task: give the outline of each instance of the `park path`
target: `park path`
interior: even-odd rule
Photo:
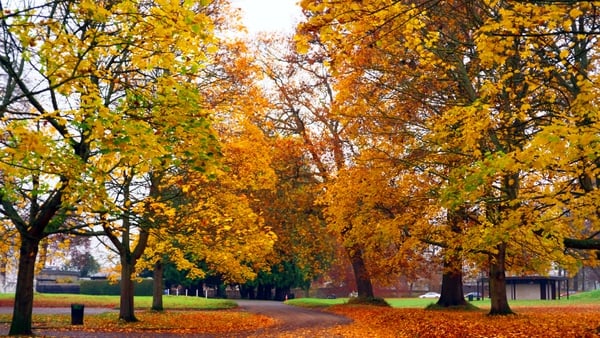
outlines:
[[[273,327],[255,330],[232,333],[227,335],[194,334],[189,336],[206,338],[221,337],[239,338],[246,337],[277,337],[292,331],[305,329],[314,331],[316,329],[351,323],[349,318],[318,310],[287,305],[281,302],[273,301],[243,300],[236,300],[239,306],[237,311],[245,311],[264,315],[276,319],[279,324]],[[55,331],[50,328],[34,328],[34,334],[38,337],[83,337],[90,338],[95,337],[112,338],[123,337],[123,333],[93,332],[77,331],[75,326],[73,331]],[[142,333],[128,333],[126,337],[180,337],[182,334],[156,333],[146,332]],[[34,313],[55,314],[70,314],[70,308],[34,308]],[[116,310],[101,308],[85,308],[85,314],[93,314]],[[8,331],[8,323],[0,323],[0,335],[6,335]],[[0,307],[0,313],[12,313],[12,308]]]

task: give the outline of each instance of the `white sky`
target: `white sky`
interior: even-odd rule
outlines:
[[[297,0],[231,0],[233,7],[241,8],[242,12],[243,23],[247,27],[250,34],[261,32],[273,32],[277,31],[288,32],[292,31],[301,16],[300,8],[297,4]]]

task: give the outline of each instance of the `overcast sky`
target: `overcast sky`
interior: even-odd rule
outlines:
[[[247,26],[250,33],[256,33],[262,31],[270,32],[273,31],[292,31],[301,16],[300,7],[296,4],[298,0],[231,0],[233,7],[239,7],[243,12],[243,21],[245,26]]]

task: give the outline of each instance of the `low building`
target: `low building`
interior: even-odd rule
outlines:
[[[36,292],[45,293],[79,293],[80,288],[79,281],[79,272],[75,271],[61,271],[63,270],[45,268],[41,270],[36,277],[36,284],[35,288]]]
[[[569,287],[568,278],[564,277],[550,276],[519,276],[517,277],[506,277],[506,288],[507,296],[509,300],[525,299],[530,300],[552,300],[561,298],[561,290],[565,290],[568,296]],[[489,278],[480,278],[477,283],[477,292],[484,295],[484,297],[489,296]]]

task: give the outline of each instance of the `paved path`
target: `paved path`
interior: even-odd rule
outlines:
[[[276,327],[264,329],[259,332],[254,333],[261,337],[270,336],[276,337],[277,333],[299,329],[303,328],[312,329],[323,327],[328,327],[338,325],[347,324],[352,321],[348,318],[319,310],[287,305],[281,302],[271,301],[260,301],[238,300],[238,304],[241,310],[268,316],[278,320],[282,323]]]
[[[251,332],[241,332],[229,335],[226,337],[276,337],[288,331],[300,329],[315,329],[351,323],[351,320],[345,317],[321,311],[314,309],[310,309],[287,305],[281,302],[271,301],[236,300],[239,306],[238,310],[261,314],[278,320],[280,324],[274,327],[262,329]],[[123,333],[93,333],[75,330],[67,332],[41,328],[35,328],[33,333],[37,336],[52,337],[100,337],[111,338],[123,337]],[[34,313],[53,314],[70,314],[70,308],[34,308]],[[178,337],[182,335],[178,334],[158,333],[150,333],[146,332],[137,334],[127,334],[127,337]],[[114,310],[103,308],[85,308],[85,314],[95,314]],[[0,324],[0,335],[6,335],[8,332],[8,324]],[[0,307],[0,313],[12,313],[12,308]],[[225,337],[222,335],[204,335],[194,334],[193,337]]]

